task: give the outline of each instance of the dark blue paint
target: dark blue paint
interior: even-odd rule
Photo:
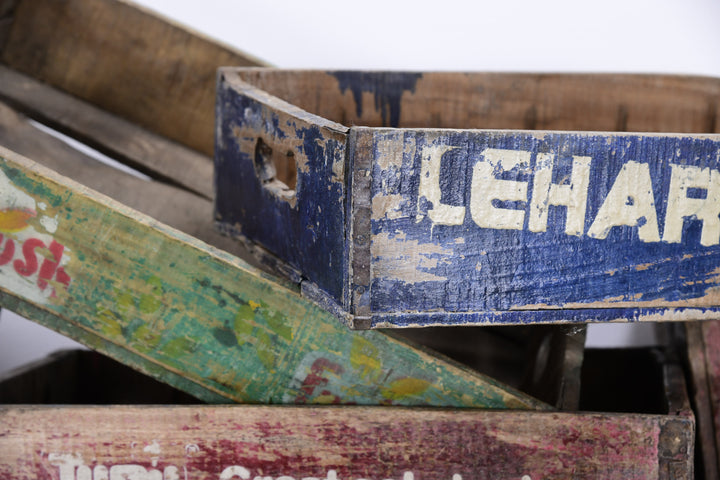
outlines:
[[[344,273],[347,269],[344,251],[344,190],[342,182],[331,182],[333,162],[344,162],[345,143],[324,138],[321,130],[316,126],[281,125],[278,115],[266,106],[245,95],[240,94],[221,82],[218,89],[217,121],[219,126],[215,157],[215,181],[216,189],[215,212],[220,215],[221,230],[243,237],[262,246],[281,260],[297,270],[335,298],[342,298]],[[294,209],[288,202],[277,198],[265,189],[255,173],[253,157],[243,152],[233,131],[238,126],[257,128],[243,123],[247,113],[250,118],[261,118],[256,135],[269,145],[292,134],[301,142],[300,151],[308,157],[308,172],[297,171],[297,205]],[[244,151],[254,151],[256,138],[249,138]]]
[[[598,323],[614,321],[633,322],[643,321],[644,317],[671,313],[678,314],[691,314],[689,318],[697,318],[698,313],[707,314],[720,313],[720,307],[702,309],[678,308],[670,310],[663,308],[619,308],[597,309],[561,309],[551,310],[505,311],[445,312],[420,312],[408,314],[380,314],[372,316],[370,328],[403,327],[449,325],[457,326],[468,325],[517,325],[559,323]]]
[[[698,298],[717,285],[717,269],[720,264],[720,247],[700,245],[700,226],[698,221],[685,221],[682,243],[644,243],[638,239],[636,227],[614,227],[605,240],[565,235],[564,230],[565,208],[551,206],[546,233],[535,233],[527,230],[527,211],[523,230],[480,229],[470,216],[470,182],[473,167],[487,147],[532,151],[531,165],[533,170],[537,152],[556,153],[555,182],[568,173],[571,155],[592,156],[585,229],[586,233],[624,163],[631,160],[649,164],[661,237],[664,223],[670,175],[668,162],[720,169],[718,141],[705,139],[623,135],[611,137],[574,134],[549,134],[539,137],[530,133],[454,131],[448,130],[441,143],[459,146],[443,156],[440,180],[444,203],[467,206],[464,224],[456,226],[433,225],[427,216],[418,224],[415,219],[421,163],[420,153],[427,140],[424,132],[405,132],[405,141],[412,137],[417,147],[414,155],[405,155],[400,175],[402,184],[389,184],[386,179],[397,176],[393,168],[384,172],[376,163],[373,173],[373,195],[401,194],[406,200],[402,218],[393,220],[373,220],[373,234],[386,233],[423,244],[431,243],[452,252],[449,256],[429,255],[439,260],[437,267],[418,269],[448,279],[444,281],[406,283],[393,279],[374,279],[372,286],[372,309],[375,314],[421,311],[468,312],[469,318],[483,318],[484,312],[497,312],[529,305],[543,304],[560,307],[568,303],[586,303],[618,298],[631,301],[665,300],[670,301]],[[528,200],[532,195],[532,173],[520,169],[503,174],[502,178],[528,182]],[[503,207],[526,209],[526,202]],[[638,270],[634,266],[652,264],[649,268]],[[420,211],[425,212],[428,205],[421,201]],[[455,244],[457,237],[464,237],[465,243]],[[545,313],[533,313],[529,317],[542,317]]]
[[[414,92],[417,80],[422,77],[422,73],[336,71],[338,72],[328,72],[338,80],[341,92],[345,92],[348,88],[352,92],[356,105],[356,113],[358,117],[362,118],[362,94],[366,92],[374,95],[375,109],[380,110],[383,126],[398,127],[400,118],[402,95],[407,92]]]

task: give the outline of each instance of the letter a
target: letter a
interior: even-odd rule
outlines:
[[[588,236],[599,239],[605,239],[613,227],[620,226],[638,227],[638,236],[641,241],[648,242],[656,242],[660,241],[651,179],[648,164],[629,161],[621,169],[611,189],[597,214],[595,219],[588,232]],[[645,223],[639,226],[640,220],[644,218]]]

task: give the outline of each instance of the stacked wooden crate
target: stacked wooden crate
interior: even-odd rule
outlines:
[[[630,368],[608,363],[618,353],[588,354],[582,375],[584,331],[580,326],[447,327],[402,331],[355,331],[345,326],[386,327],[394,312],[372,310],[378,304],[368,300],[374,267],[368,228],[380,204],[366,189],[374,171],[367,152],[382,151],[388,164],[401,166],[411,138],[418,145],[443,133],[354,128],[345,125],[396,126],[401,117],[399,100],[406,88],[399,82],[396,98],[363,88],[346,73],[227,70],[220,78],[218,109],[218,206],[214,214],[213,166],[216,68],[225,65],[258,65],[258,61],[191,33],[127,3],[107,0],[6,0],[0,4],[0,196],[0,304],[79,341],[129,367],[208,403],[244,403],[231,406],[48,406],[39,403],[76,402],[51,396],[41,385],[72,385],[72,372],[85,378],[83,392],[110,375],[131,385],[138,380],[109,363],[91,372],[60,358],[0,383],[0,471],[5,478],[111,479],[140,478],[474,478],[692,478],[695,422],[685,391],[683,372],[670,344],[656,352],[636,352],[620,359],[635,364],[648,402],[627,402],[605,410],[599,396],[581,393],[619,388],[601,380],[599,364],[627,373]],[[470,90],[488,100],[480,120],[458,119],[455,128],[593,129],[711,133],[718,93],[715,81],[666,77],[499,76],[459,76]],[[673,319],[711,318],[715,306],[711,295],[686,304],[595,304],[592,315],[579,309],[541,308],[544,322],[585,320],[606,310],[618,320],[622,309],[656,316],[669,312]],[[34,125],[33,120],[49,126],[151,176],[145,181],[95,162]],[[401,269],[425,265],[416,278],[437,275],[432,251],[409,251],[385,262]],[[468,323],[496,315],[456,316],[417,312],[406,324]],[[437,204],[453,204],[426,182],[423,209],[413,203],[414,215],[439,218]],[[233,153],[253,161],[243,189],[231,194]],[[446,93],[450,75],[429,76],[431,96]],[[213,222],[251,242],[242,245],[213,231]],[[690,268],[711,286],[711,275],[697,270],[713,261],[710,255]],[[418,126],[432,127],[444,111],[461,110],[447,104]],[[158,392],[155,402],[185,402],[188,397]],[[534,135],[516,133],[514,142],[529,146]],[[518,319],[517,309],[507,308],[499,319]],[[581,103],[588,89],[596,90],[594,104]],[[429,154],[422,170],[429,178],[434,162]],[[266,225],[265,239],[247,234]],[[42,396],[9,395],[29,388]],[[416,122],[429,111],[423,107],[411,116]],[[249,218],[232,218],[231,205]],[[312,195],[329,201],[311,206]],[[106,403],[122,403],[117,393]],[[130,395],[129,403],[149,401]],[[258,194],[240,205],[243,195]]]

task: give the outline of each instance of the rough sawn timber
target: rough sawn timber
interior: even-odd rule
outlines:
[[[720,309],[716,268],[720,255],[720,141],[715,120],[720,94],[718,79],[635,75],[546,75],[392,72],[332,72],[226,68],[219,75],[216,165],[216,218],[219,229],[262,246],[301,283],[303,294],[321,303],[355,328],[374,328],[442,325],[691,320],[715,318]],[[297,169],[276,168],[289,160]],[[281,169],[298,178],[283,179]]]
[[[179,407],[5,407],[0,407],[0,473],[5,479],[42,478],[57,480],[143,479],[248,479],[437,480],[586,478],[619,479],[692,479],[692,417],[628,414],[585,414],[537,412],[350,407],[269,407],[265,406]]]
[[[380,333],[350,333],[320,308],[235,257],[208,246],[2,148],[0,155],[0,234],[0,304],[193,395],[209,402],[382,404],[541,408],[549,406],[487,378]]]
[[[225,65],[248,66],[265,64],[258,59],[199,34],[128,1],[106,0],[15,0],[7,2],[7,21],[0,24],[0,61],[10,67],[95,105],[102,109],[210,156],[213,151],[214,84],[217,67]]]

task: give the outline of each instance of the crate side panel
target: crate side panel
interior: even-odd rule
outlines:
[[[15,10],[12,27],[1,55],[2,61],[11,67],[158,133],[210,156],[213,151],[213,112],[215,75],[218,67],[224,65],[261,65],[260,61],[209,39],[125,1],[103,0],[73,0],[60,2],[49,0],[21,1]]]
[[[609,308],[635,310],[637,316],[670,308],[717,308],[717,265],[720,258],[720,169],[720,141],[715,137],[620,134],[478,131],[378,130],[375,135],[375,159],[372,175],[372,306],[374,315],[451,312],[470,316],[474,313],[524,315],[510,310],[573,309],[573,315],[594,316]],[[586,315],[574,310],[596,311]]]
[[[218,116],[215,173],[216,195],[215,205],[216,219],[222,228],[260,245],[297,270],[305,277],[328,293],[339,303],[343,303],[344,277],[347,267],[345,251],[345,135],[276,108],[272,100],[264,101],[255,98],[222,76],[218,88]],[[296,185],[278,193],[278,171],[281,162],[288,159],[296,166]]]
[[[79,185],[6,150],[0,148],[0,234],[0,303],[110,356],[185,390],[194,385],[192,394],[213,402],[387,404],[505,407],[546,409],[550,407],[487,377],[469,371],[379,332],[350,333],[333,316],[239,259],[211,247]]]

